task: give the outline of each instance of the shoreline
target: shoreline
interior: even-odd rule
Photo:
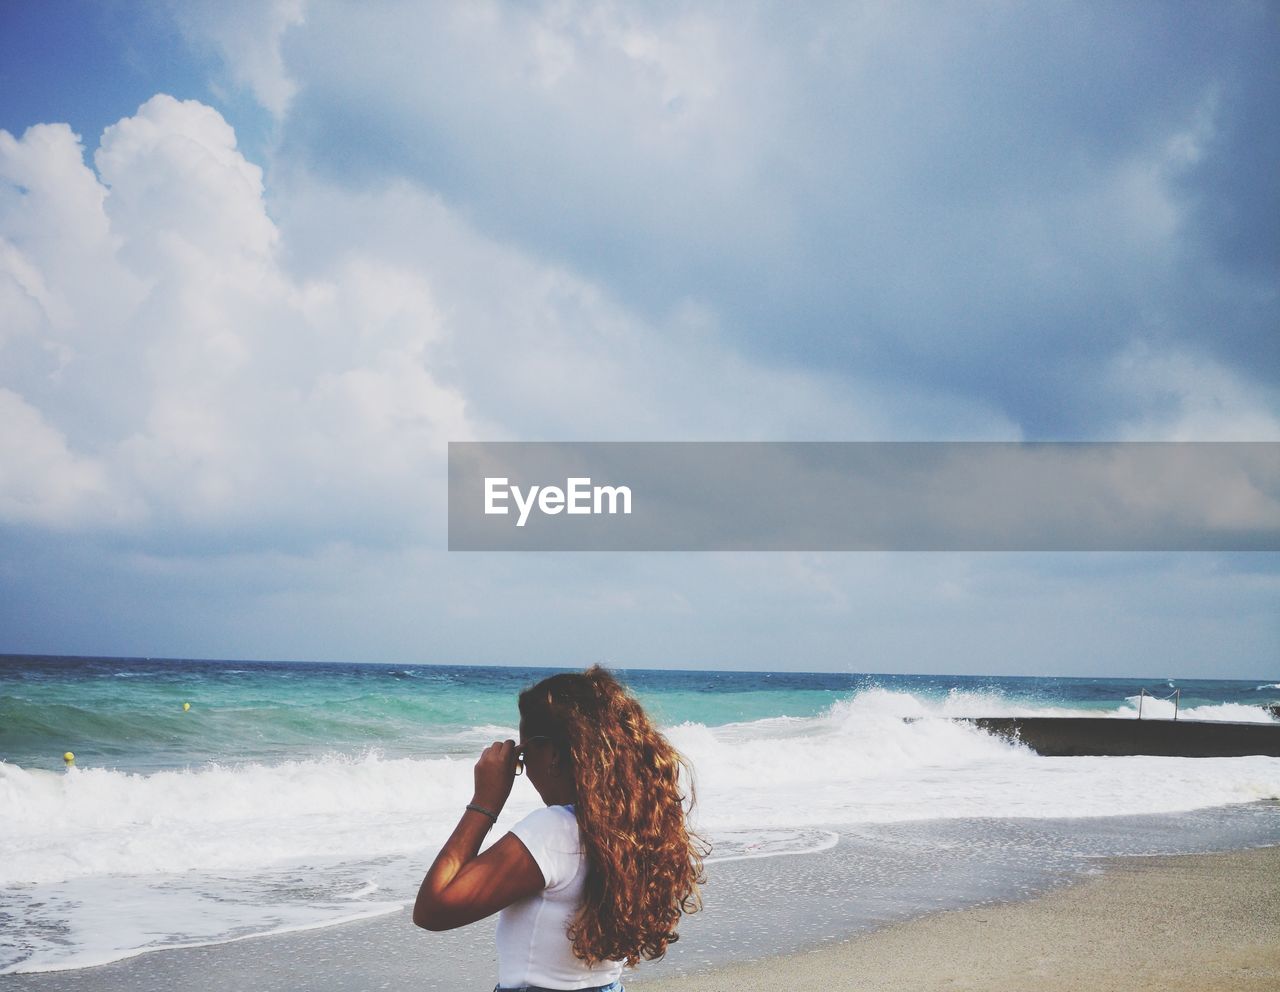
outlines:
[[[868,992],[920,992],[980,989],[990,992],[1078,992],[1080,988],[1140,992],[1271,992],[1280,985],[1280,847],[1276,846],[1200,854],[1134,856],[1104,859],[1101,874],[1080,877],[1059,888],[1025,899],[936,912],[799,952],[661,978],[632,977],[626,984],[647,992],[766,992],[781,988],[857,987]]]
[[[854,974],[861,990],[983,989],[998,992],[1103,989],[1267,992],[1280,986],[1280,888],[1280,842],[1270,846],[1197,853],[1139,855],[1090,859],[1090,868],[1044,886],[1006,888],[1003,894],[959,906],[943,902],[933,911],[884,916],[877,923],[852,925],[829,918],[814,882],[840,864],[833,858],[797,856],[738,863],[714,878],[716,919],[689,918],[668,958],[623,975],[627,986],[646,992],[708,992],[796,987],[846,987]],[[407,909],[361,921],[193,947],[160,950],[93,967],[0,976],[0,990],[18,992],[139,992],[184,987],[216,992],[253,988],[267,992],[492,988],[494,970],[493,919],[446,934],[426,934],[412,927]],[[846,876],[836,885],[855,903],[870,896]],[[785,919],[768,913],[779,900],[792,904]]]

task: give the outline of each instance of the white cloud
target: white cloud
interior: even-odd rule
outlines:
[[[946,421],[948,437],[1016,438],[1016,427],[981,404],[935,395],[904,383],[886,389],[871,382],[756,362],[739,352],[718,315],[690,300],[674,300],[664,317],[649,320],[623,305],[606,287],[570,269],[485,236],[439,197],[403,182],[360,194],[305,178],[277,191],[275,199],[296,265],[321,272],[346,254],[376,254],[391,264],[428,276],[443,326],[437,353],[448,377],[466,396],[469,414],[483,439],[553,440],[841,440],[939,437],[938,420]]]
[[[40,413],[9,389],[0,388],[0,522],[19,525],[32,524],[56,527],[88,521],[101,521],[126,508],[106,506],[102,502],[108,493],[105,467],[97,460],[79,456],[69,450],[64,437],[44,421]]]
[[[66,124],[41,124],[29,128],[20,140],[0,129],[0,274],[12,299],[26,297],[15,324],[30,333],[45,323],[69,344],[77,341],[86,325],[100,322],[103,314],[136,301],[141,285],[114,257],[120,240],[113,235],[105,207],[107,191],[84,161],[79,139]],[[15,333],[14,325],[6,320],[9,335]]]
[[[1275,412],[1280,402],[1271,389],[1249,382],[1207,356],[1183,350],[1157,350],[1138,341],[1126,349],[1111,364],[1106,373],[1114,389],[1134,398],[1137,411],[1119,431],[1122,440],[1161,441],[1280,441],[1280,419]]]
[[[127,259],[153,276],[167,264],[182,267],[193,252],[264,271],[279,238],[263,202],[262,169],[244,159],[237,149],[235,132],[216,110],[193,100],[179,101],[161,93],[144,104],[135,115],[106,128],[93,159],[102,185],[110,192],[104,203],[113,233],[125,242]]]
[[[353,259],[310,281],[293,279],[280,264],[280,232],[265,210],[261,171],[236,151],[234,132],[214,109],[160,95],[105,132],[95,158],[97,175],[83,164],[79,143],[65,126],[34,127],[19,140],[1,131],[0,291],[22,305],[5,347],[6,449],[17,458],[0,491],[9,516],[48,524],[107,523],[112,513],[84,514],[87,493],[118,509],[147,506],[159,541],[170,537],[163,522],[217,532],[230,528],[330,537],[387,526],[379,517],[396,508],[394,530],[420,531],[423,495],[437,486],[444,443],[470,434],[460,394],[438,382],[428,366],[439,319],[424,277],[371,258]]]
[[[299,87],[288,73],[281,51],[282,38],[288,30],[304,23],[307,0],[170,0],[170,9],[185,37],[199,47],[210,47],[220,55],[236,85],[250,90],[261,105],[277,117],[284,116]]]

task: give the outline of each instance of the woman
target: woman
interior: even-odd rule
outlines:
[[[685,761],[652,724],[636,700],[605,670],[596,665],[582,674],[559,674],[546,679],[519,695],[520,743],[509,740],[489,745],[474,766],[475,796],[423,880],[414,909],[414,924],[432,930],[450,930],[498,912],[498,989],[619,990],[622,966],[660,957],[675,939],[679,915],[698,909],[704,847],[688,829],[679,776]],[[545,804],[479,855],[481,841],[495,822],[522,767]]]

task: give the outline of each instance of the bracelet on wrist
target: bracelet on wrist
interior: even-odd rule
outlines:
[[[485,807],[475,803],[468,803],[465,808],[483,814],[491,820],[493,825],[496,825],[498,817],[497,813]]]

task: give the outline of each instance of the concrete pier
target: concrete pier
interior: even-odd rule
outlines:
[[[1018,717],[974,718],[972,723],[994,733],[1019,740],[1045,756],[1125,756],[1140,755],[1190,757],[1280,756],[1280,723],[1255,723],[1152,719]]]

